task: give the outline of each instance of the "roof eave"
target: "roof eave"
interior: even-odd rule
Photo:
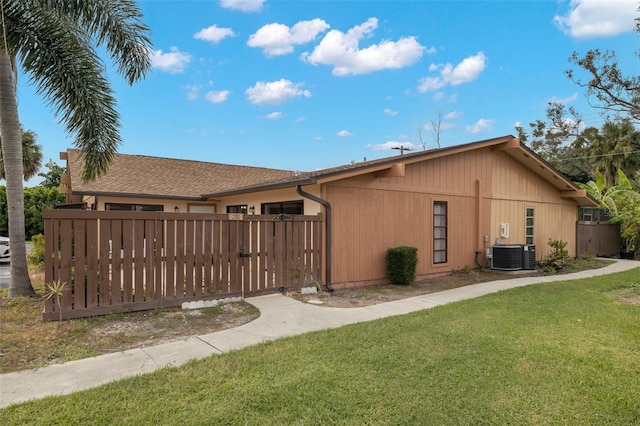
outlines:
[[[132,198],[155,199],[183,200],[188,201],[206,201],[208,200],[200,196],[182,196],[162,194],[154,194],[132,193],[115,192],[85,191],[75,191],[75,190],[71,192],[73,195],[88,196],[102,196],[124,198]]]
[[[273,190],[294,187],[300,185],[311,185],[316,183],[316,178],[306,178],[304,179],[294,180],[285,182],[269,183],[262,185],[257,185],[234,189],[233,190],[223,191],[201,195],[205,199],[217,198],[236,195],[240,195],[255,192],[260,192],[268,190]]]

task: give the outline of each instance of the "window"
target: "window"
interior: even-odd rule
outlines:
[[[526,207],[525,228],[525,244],[534,244],[534,207]]]
[[[433,217],[433,263],[447,263],[447,202],[434,202]]]
[[[584,207],[579,207],[578,220],[580,222],[605,222],[609,221],[610,217],[608,213],[605,209],[600,208]]]
[[[164,209],[163,205],[136,204],[117,203],[105,203],[105,210],[114,211],[158,211],[162,212]]]
[[[298,200],[296,201],[292,201],[269,203],[265,203],[261,205],[261,214],[296,214],[303,215],[304,205],[303,200]]]
[[[226,211],[228,213],[241,213],[246,214],[247,212],[247,206],[246,204],[244,205],[233,205],[227,206]]]

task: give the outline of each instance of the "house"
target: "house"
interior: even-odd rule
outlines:
[[[487,248],[494,245],[535,245],[537,259],[549,252],[549,239],[566,241],[569,255],[576,256],[576,225],[579,206],[596,206],[596,202],[512,135],[457,146],[412,153],[307,173],[202,163],[134,156],[117,155],[107,176],[88,184],[81,183],[79,176],[82,164],[77,152],[71,150],[66,153],[69,177],[65,179],[70,202],[81,201],[93,204],[98,209],[113,208],[114,204],[142,206],[154,204],[167,211],[201,211],[206,206],[208,211],[255,214],[312,215],[323,212],[325,231],[325,281],[337,288],[383,282],[387,281],[384,257],[388,248],[403,245],[417,247],[419,259],[417,273],[419,277],[489,264]]]

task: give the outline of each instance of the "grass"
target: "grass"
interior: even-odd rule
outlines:
[[[0,412],[4,424],[300,424],[435,424],[439,425],[518,424],[640,424],[640,305],[628,303],[640,284],[640,268],[627,272],[577,281],[567,281],[524,287],[401,316],[292,337],[193,362],[178,368],[166,369],[62,397],[53,397],[8,407]]]

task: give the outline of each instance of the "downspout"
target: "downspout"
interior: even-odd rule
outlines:
[[[296,185],[296,192],[303,197],[307,198],[324,206],[326,210],[326,246],[325,251],[326,267],[326,286],[330,293],[334,291],[331,285],[331,229],[332,231],[331,224],[332,224],[331,217],[331,206],[328,201],[306,192],[302,189],[301,185]]]

